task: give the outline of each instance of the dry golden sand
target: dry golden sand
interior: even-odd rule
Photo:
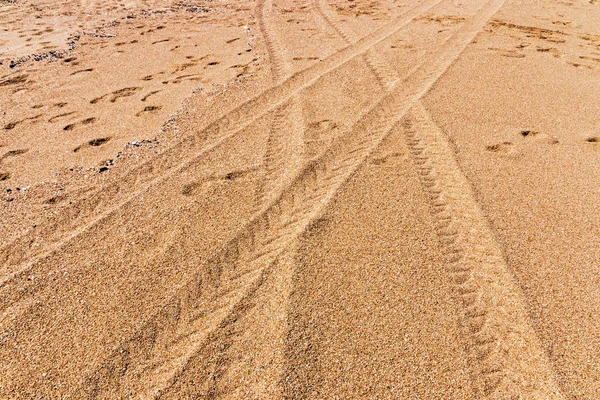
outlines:
[[[599,253],[600,57],[600,8],[596,1],[421,0],[199,1],[0,1],[0,343],[0,398],[237,398],[600,399]]]

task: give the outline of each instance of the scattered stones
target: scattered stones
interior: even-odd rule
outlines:
[[[54,50],[44,53],[36,53],[22,57],[18,59],[14,60],[10,60],[9,64],[9,68],[13,69],[29,61],[37,61],[48,60],[51,62],[60,59],[64,58],[70,51],[74,50],[76,46],[76,42],[80,40],[80,35],[76,35],[69,38],[67,44],[67,49],[58,51]]]
[[[126,147],[139,147],[143,145],[150,145],[150,147],[153,147],[153,145],[158,145],[159,143],[158,138],[153,138],[155,139],[149,139],[139,140],[127,143]],[[118,157],[120,154],[118,154],[117,159]]]

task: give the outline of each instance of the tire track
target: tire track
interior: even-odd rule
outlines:
[[[272,11],[273,5],[271,0],[259,0],[257,4],[258,22],[259,28],[263,36],[265,42],[270,63],[272,79],[275,84],[281,83],[288,75],[289,69],[283,53],[283,49],[271,23],[270,22],[270,15]]]
[[[244,310],[243,303],[254,297],[256,291],[272,271],[277,260],[299,236],[317,224],[324,210],[339,190],[355,173],[417,100],[421,98],[454,61],[481,30],[489,19],[503,4],[503,0],[490,0],[476,16],[451,37],[440,52],[428,58],[416,72],[396,85],[380,102],[362,116],[347,134],[339,138],[331,148],[304,167],[297,175],[290,186],[279,194],[262,213],[252,218],[249,222],[208,265],[192,277],[167,304],[162,311],[141,328],[135,336],[115,351],[107,363],[103,366],[83,385],[81,396],[103,397],[115,394],[142,393],[158,398],[180,380],[218,332],[239,318],[238,313]]]
[[[5,291],[7,284],[18,279],[24,280],[26,275],[34,266],[46,259],[89,229],[105,221],[119,210],[131,204],[139,197],[152,188],[175,177],[184,170],[190,167],[208,153],[221,146],[267,113],[280,106],[302,90],[309,87],[322,78],[361,55],[370,48],[391,36],[442,0],[429,0],[417,6],[377,31],[363,38],[353,45],[344,48],[311,67],[294,74],[280,84],[270,88],[221,117],[168,149],[160,155],[134,168],[119,181],[102,188],[67,210],[59,219],[58,225],[53,224],[45,229],[38,229],[42,234],[32,231],[4,246],[0,251],[0,290]],[[70,227],[65,235],[55,238],[55,232],[61,224]],[[127,193],[116,205],[110,204],[120,192]],[[97,214],[93,213],[102,204],[109,204],[105,210]],[[139,184],[139,189],[127,192],[127,188],[134,187]],[[50,237],[50,244],[43,244]],[[164,171],[157,175],[155,171]],[[69,221],[77,221],[74,225]]]
[[[433,122],[419,101],[411,110],[405,125],[406,138],[422,184],[430,200],[437,233],[448,263],[447,269],[455,284],[460,303],[463,308],[464,330],[470,342],[473,362],[477,365],[474,376],[476,380],[475,388],[480,390],[480,395],[494,398],[564,399],[553,377],[550,365],[529,322],[520,291],[503,258],[501,250],[474,197],[468,180],[462,173],[448,139]]]
[[[275,110],[267,143],[267,148],[263,160],[263,166],[265,170],[265,174],[261,180],[256,195],[258,209],[270,199],[277,188],[281,187],[300,166],[304,160],[305,147],[304,134],[306,127],[302,114],[302,107],[300,98],[296,96]]]
[[[302,116],[302,106],[299,94],[295,94],[287,101],[275,109],[267,143],[267,147],[263,161],[265,174],[259,185],[256,195],[258,209],[265,203],[276,188],[283,184],[286,177],[300,166],[304,152],[304,134],[306,126]],[[259,25],[265,39],[268,54],[271,61],[271,67],[273,84],[277,85],[290,76],[291,72],[291,67],[287,61],[289,59],[278,37],[275,26],[271,21],[271,16],[273,5],[271,0],[260,0],[257,5]]]

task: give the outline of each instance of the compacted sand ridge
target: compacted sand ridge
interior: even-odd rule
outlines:
[[[600,399],[600,102],[600,3],[586,0],[414,0],[98,1],[0,0],[0,399],[236,398],[543,399]]]

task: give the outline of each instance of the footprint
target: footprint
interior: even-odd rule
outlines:
[[[86,68],[88,69],[84,69],[76,71],[72,73],[71,72],[71,76],[81,73],[86,72],[90,72],[94,71],[94,68]]]
[[[94,139],[88,142],[88,145],[97,147],[102,145],[108,142],[111,138],[109,137],[103,137],[105,138],[100,138]]]
[[[452,15],[443,15],[439,16],[430,14],[422,17],[417,20],[428,22],[435,22],[440,24],[444,26],[449,26],[458,24],[463,22],[466,19],[463,17]]]
[[[189,62],[187,63],[181,64],[174,66],[177,68],[171,73],[175,73],[186,70],[188,68],[197,65],[197,63],[195,62]]]
[[[223,177],[224,180],[235,180],[235,179],[243,177],[248,174],[249,170],[240,170],[236,171],[233,171],[226,174]]]
[[[89,147],[98,147],[106,143],[111,140],[111,137],[101,137],[103,138],[99,138],[93,139],[77,147],[72,151],[75,152],[79,152],[79,151]]]
[[[567,64],[568,64],[577,68],[582,67],[589,69],[593,69],[593,67],[588,65],[574,62],[568,61],[567,60]]]
[[[293,60],[296,61],[300,61],[305,60],[312,61],[319,60],[319,58],[317,57],[294,57]]]
[[[91,104],[95,104],[99,102],[108,97],[110,102],[114,103],[121,98],[133,96],[134,94],[143,89],[140,87],[126,87],[99,97],[95,98],[90,101]]]
[[[377,157],[373,157],[369,162],[374,165],[381,165],[391,160],[392,159],[402,156],[403,154],[399,152],[392,152],[388,154],[387,154]]]
[[[556,48],[553,47],[547,48],[538,47],[537,50],[539,52],[547,52],[553,54],[553,55],[555,58],[559,58],[562,56],[562,52],[561,52]]]
[[[600,58],[587,56],[579,56],[580,59],[585,60],[597,62],[600,62]]]
[[[528,130],[522,130],[520,133],[523,137],[531,139],[538,141],[542,143],[551,144],[557,144],[559,143],[558,139],[552,136],[545,133],[541,133],[536,131]]]
[[[195,181],[187,184],[183,186],[183,188],[181,192],[184,196],[190,196],[194,194],[197,190],[199,188],[202,186],[202,182]]]
[[[155,94],[160,92],[162,90],[154,90],[156,91],[152,91],[146,95],[140,100],[143,102],[144,102],[151,96]]]
[[[56,120],[62,117],[68,116],[76,113],[75,112],[75,111],[71,112],[70,112],[59,114],[50,118],[48,121],[49,123],[53,123]]]
[[[184,75],[181,75],[170,81],[165,81],[161,83],[166,84],[171,83],[178,84],[183,80],[194,81],[199,81],[203,78],[199,77],[199,74],[198,74],[188,74]]]
[[[330,120],[322,120],[317,122],[311,123],[309,124],[309,128],[317,129],[322,131],[327,130],[331,130],[336,129],[337,125],[334,121]]]
[[[93,123],[98,119],[95,117],[89,117],[91,118],[87,118],[79,122],[66,125],[67,126],[63,127],[63,130],[68,131],[72,130],[79,125],[85,125]]]
[[[21,121],[13,121],[15,122],[11,122],[5,125],[4,128],[6,130],[10,130],[16,127]]]
[[[323,147],[331,140],[336,133],[337,123],[327,119],[316,122],[309,123],[305,138],[307,146],[307,151],[310,157],[315,156],[321,152]]]
[[[183,186],[181,193],[185,196],[190,196],[199,194],[202,190],[207,188],[213,182],[221,180],[222,181],[231,181],[243,177],[256,170],[258,167],[249,167],[249,168],[238,170],[232,171],[223,175],[213,175],[209,176],[202,180],[196,180],[188,183]]]
[[[18,149],[16,150],[12,150],[7,152],[3,155],[0,157],[0,161],[2,161],[7,158],[12,157],[18,156],[26,153],[30,150],[28,149]]]
[[[238,179],[243,178],[251,174],[261,168],[257,165],[249,166],[249,167],[237,170],[231,171],[223,175],[211,175],[202,180],[193,181],[183,186],[181,193],[186,196],[197,194],[201,188],[212,182],[221,181],[232,181]]]
[[[136,116],[140,116],[144,113],[153,112],[162,109],[162,106],[156,106],[152,105],[154,106],[147,106],[141,111],[136,114]]]
[[[501,143],[486,146],[486,150],[492,152],[499,153],[503,153],[505,154],[510,153],[514,150],[515,146],[514,142],[506,141]]]
[[[42,114],[38,114],[38,115],[31,117],[25,118],[21,120],[8,123],[4,127],[5,130],[9,130],[13,129],[18,125],[29,120],[31,121],[35,121],[36,120],[42,116]]]
[[[139,87],[128,87],[116,91],[111,93],[111,97],[109,101],[113,103],[114,103],[120,98],[132,96],[137,92],[143,88]]]
[[[520,53],[519,53],[515,50],[508,50],[500,48],[492,47],[487,48],[494,51],[501,56],[513,58],[524,58],[526,54]]]
[[[51,204],[51,205],[59,203],[66,199],[66,196],[62,195],[57,195],[59,196],[54,196],[44,201],[44,204]]]
[[[28,76],[27,74],[23,74],[23,75],[14,76],[14,77],[1,81],[0,82],[0,87],[19,84],[24,83],[27,81]]]

